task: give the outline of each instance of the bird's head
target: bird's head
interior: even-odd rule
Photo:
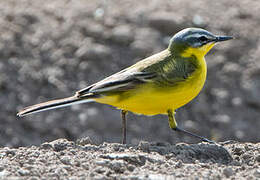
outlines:
[[[232,39],[234,38],[230,36],[217,36],[203,29],[197,28],[186,28],[173,36],[168,47],[172,53],[178,56],[178,55],[184,57],[189,57],[194,55],[198,57],[204,57],[209,51],[216,43]]]

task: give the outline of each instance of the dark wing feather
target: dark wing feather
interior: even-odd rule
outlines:
[[[110,92],[125,91],[133,88],[140,84],[148,82],[152,79],[156,77],[156,73],[144,72],[137,72],[124,70],[111,76],[99,82],[81,90],[77,92],[77,96],[80,97],[90,93],[96,94],[100,94],[108,92]]]

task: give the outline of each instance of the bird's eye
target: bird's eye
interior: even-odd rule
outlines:
[[[198,38],[200,39],[199,40],[203,42],[208,40],[207,37],[203,36],[202,36]]]

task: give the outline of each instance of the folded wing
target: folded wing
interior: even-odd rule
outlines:
[[[123,91],[127,91],[127,90],[135,88],[136,86],[144,83],[149,82],[156,77],[156,73],[144,72],[138,72],[130,71],[126,69],[107,78],[99,82],[81,90],[77,92],[76,93],[78,97],[81,97],[90,94],[98,94]]]

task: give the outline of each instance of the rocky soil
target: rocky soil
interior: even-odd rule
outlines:
[[[81,179],[130,179],[134,180],[149,179],[155,180],[164,179],[171,179],[175,178],[180,179],[256,179],[260,178],[260,144],[231,142],[223,142],[218,145],[208,144],[188,144],[180,143],[175,145],[171,145],[167,143],[150,143],[142,141],[137,145],[123,145],[115,143],[103,143],[99,145],[94,145],[89,137],[77,140],[76,143],[62,139],[42,144],[38,147],[34,146],[30,147],[10,148],[5,147],[0,149],[0,157],[1,161],[0,170],[0,179],[28,179],[32,180],[43,179],[68,179],[72,180]]]
[[[208,78],[203,90],[193,102],[178,110],[176,117],[181,127],[218,141],[231,140],[259,142],[260,112],[260,65],[259,61],[260,51],[259,37],[260,31],[260,2],[248,0],[242,1],[229,0],[209,1],[170,0],[116,1],[102,1],[84,0],[72,1],[58,0],[54,1],[46,0],[43,4],[41,0],[0,1],[0,105],[0,145],[14,147],[29,145],[38,145],[46,141],[50,141],[60,138],[66,138],[70,140],[88,136],[98,143],[107,142],[120,142],[121,134],[120,130],[121,124],[119,111],[106,105],[96,104],[87,104],[38,114],[19,119],[16,116],[17,111],[26,106],[52,99],[61,98],[72,95],[76,91],[128,66],[143,58],[166,48],[170,37],[182,28],[191,26],[202,27],[217,34],[231,35],[236,36],[235,40],[216,46],[206,58],[208,65]],[[167,142],[171,143],[182,142],[199,142],[195,139],[174,133],[169,129],[166,116],[160,116],[146,117],[129,114],[128,135],[128,143],[138,144],[139,140]]]

